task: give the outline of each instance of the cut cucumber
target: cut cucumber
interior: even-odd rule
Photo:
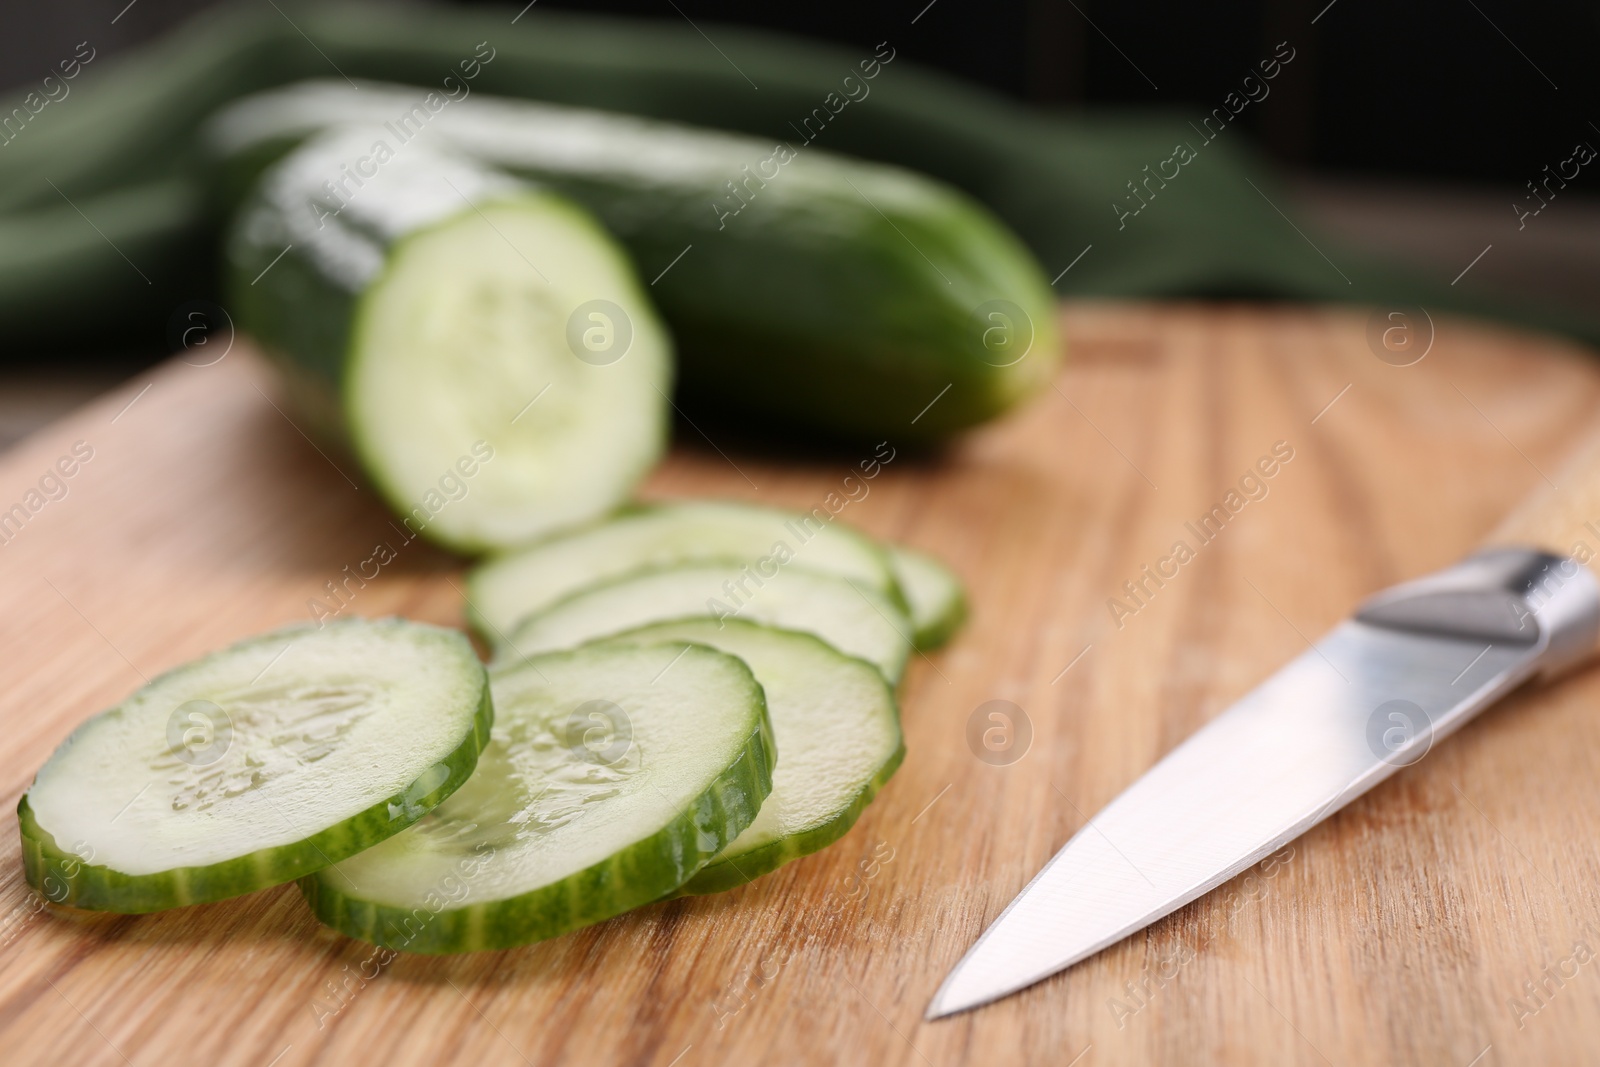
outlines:
[[[693,619],[652,625],[617,636],[616,643],[689,640],[742,658],[763,688],[780,758],[773,775],[773,787],[753,824],[679,890],[680,894],[711,893],[733,888],[840,839],[900,764],[904,755],[897,703],[882,675],[867,662],[846,656],[814,636],[735,620]]]
[[[429,137],[567,195],[591,210],[634,256],[679,343],[685,400],[765,427],[774,420],[866,441],[937,440],[1002,412],[1049,381],[1061,355],[1050,282],[1027,248],[988,209],[949,185],[908,170],[847,158],[808,144],[804,114],[769,140],[624,115],[474,94],[427,115],[416,87],[328,80],[281,87],[234,104],[211,119],[206,140],[220,164],[217,186],[239,188],[272,156],[332,124],[369,122],[373,140],[396,146],[420,113]]]
[[[716,562],[644,571],[587,588],[524,620],[509,632],[497,655],[497,662],[578,645],[655,622],[705,616],[723,619],[735,617],[818,636],[836,649],[874,664],[891,683],[899,681],[910,648],[912,630],[904,614],[882,594],[845,579],[790,567],[764,578],[738,562]]]
[[[485,671],[463,634],[396,619],[353,619],[316,627],[293,627],[251,639],[166,673],[74,731],[43,766],[19,806],[25,878],[54,902],[90,909],[139,913],[231,897],[298,878],[369,847],[404,829],[457,789],[473,771],[493,717]]]
[[[473,162],[410,143],[384,154],[370,134],[337,130],[306,144],[268,172],[234,227],[228,246],[235,320],[282,366],[291,395],[308,420],[325,434],[343,435],[408,530],[458,550],[475,551],[518,544],[609,511],[625,499],[665,446],[671,377],[670,344],[621,250],[581,208]]]
[[[498,718],[477,772],[461,790],[408,831],[300,882],[317,918],[350,936],[400,951],[443,953],[504,948],[545,939],[606,919],[672,892],[749,826],[771,788],[773,746],[762,690],[743,661],[708,648],[676,642],[646,646],[598,647],[535,658],[491,673]]]
[[[756,568],[791,565],[848,578],[904,606],[884,553],[874,542],[846,526],[831,524],[831,517],[822,507],[807,515],[759,506],[723,501],[683,502],[646,506],[607,521],[538,543],[528,549],[481,564],[468,578],[469,618],[490,643],[501,643],[516,623],[589,585],[615,579],[635,571],[696,562],[738,560]]]
[[[909,613],[915,633],[915,647],[925,651],[939,647],[951,637],[965,620],[967,608],[964,590],[958,578],[942,562],[931,556],[902,546],[889,544],[884,546],[892,572],[909,606]]]

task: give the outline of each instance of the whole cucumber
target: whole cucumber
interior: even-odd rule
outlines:
[[[779,421],[844,437],[930,442],[994,417],[1047,381],[1060,356],[1052,297],[1042,272],[1026,248],[982,206],[949,186],[898,168],[849,160],[796,142],[778,143],[608,113],[400,86],[315,80],[248,98],[221,112],[208,127],[207,142],[221,164],[223,188],[243,189],[262,166],[309,135],[332,124],[362,123],[375,151],[406,152],[413,141],[436,148],[447,145],[562,193],[590,209],[628,250],[677,340],[683,395],[697,407],[738,422]]]

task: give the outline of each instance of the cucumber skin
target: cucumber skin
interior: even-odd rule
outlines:
[[[919,651],[927,652],[943,647],[966,622],[969,606],[965,587],[943,562],[924,553],[920,553],[928,563],[933,564],[947,577],[954,592],[954,596],[941,613],[930,619],[924,619],[919,627],[914,617],[914,647]]]
[[[940,616],[931,624],[914,633],[914,647],[919,651],[932,651],[945,645],[964,624],[968,615],[968,602],[963,588],[958,593],[958,597],[952,608]]]
[[[344,421],[342,395],[345,367],[359,313],[361,294],[330,282],[309,249],[298,243],[268,269],[283,247],[269,248],[240,227],[228,236],[224,250],[227,298],[237,328],[252,336],[281,374],[292,406],[306,417],[317,437],[351,447]]]
[[[453,910],[409,909],[354,899],[339,891],[334,878],[311,875],[298,880],[302,894],[319,921],[343,934],[383,948],[428,956],[512,948],[556,937],[669,896],[738,836],[752,822],[772,787],[772,770],[778,757],[763,695],[756,727],[737,759],[695,801],[656,834],[568,878],[511,899]]]
[[[639,182],[617,175],[580,176],[488,158],[486,162],[561,193],[595,213],[646,274],[694,246],[650,290],[677,343],[683,399],[731,420],[763,425],[767,419],[851,441],[887,436],[899,443],[932,444],[999,415],[1045,384],[1060,358],[1053,294],[1032,252],[984,206],[935,180],[903,171],[945,201],[937,218],[902,212],[887,217],[848,184],[782,215],[757,194],[747,216],[720,220],[713,206],[730,197],[726,189],[692,180]],[[982,301],[1009,298],[1028,315],[1035,334],[1029,359],[1003,368],[984,360],[973,312]],[[248,144],[217,164],[223,197],[236,196],[265,167],[317,130],[302,127]],[[768,141],[751,138],[752,165],[774,151]],[[800,159],[829,154],[802,146]],[[863,172],[894,169],[860,161]]]
[[[92,910],[131,914],[142,914],[225,899],[295,880],[361,851],[406,828],[458,789],[473,773],[481,750],[488,742],[494,714],[486,673],[471,735],[442,762],[451,770],[446,780],[419,800],[402,790],[337,825],[294,844],[263,850],[217,864],[183,868],[147,875],[130,875],[85,862],[78,856],[61,848],[50,833],[39,826],[24,794],[18,806],[25,880],[54,903]],[[67,886],[65,893],[53,895],[48,883]],[[404,814],[398,818],[390,815],[397,806]]]
[[[664,317],[679,340],[684,401],[729,421],[764,424],[740,413],[757,406],[790,427],[821,430],[843,440],[933,444],[1000,415],[1048,380],[1061,350],[1047,283],[1027,249],[984,208],[951,190],[942,217],[884,216],[846,185],[836,197],[786,219],[763,211],[760,198],[719,232],[709,202],[713,190],[688,190],[669,200],[658,189],[529,173],[593,210],[642,264],[665,263],[690,243],[696,246],[652,290]],[[983,361],[971,315],[980,302],[1004,294],[1026,311],[1036,330],[1031,359],[1004,369]],[[814,240],[781,240],[788,228],[818,230],[825,226],[838,236],[824,248]],[[948,283],[930,268],[923,250],[937,262]]]
[[[840,839],[851,829],[861,814],[903,762],[906,751],[903,736],[896,751],[858,795],[848,811],[826,825],[809,832],[773,842],[741,855],[736,865],[733,861],[716,861],[708,863],[673,894],[680,897],[718,893],[744,885],[790,862],[820,850]]]

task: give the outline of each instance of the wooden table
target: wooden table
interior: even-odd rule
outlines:
[[[212,367],[167,364],[26,441],[0,459],[0,510],[10,506],[79,440],[94,456],[0,551],[0,750],[7,823],[0,829],[0,1061],[33,1064],[702,1064],[806,1061],[890,1065],[1082,1064],[1557,1063],[1592,1059],[1600,1031],[1600,804],[1600,671],[1520,694],[1294,844],[1292,859],[1236,881],[1063,975],[979,1012],[928,1025],[921,1012],[948,967],[1058,846],[1149,765],[1383,584],[1451,562],[1545,475],[1600,409],[1600,369],[1581,350],[1476,324],[1442,322],[1430,354],[1414,367],[1388,366],[1368,351],[1363,313],[1241,307],[1069,305],[1063,313],[1074,357],[1050,390],[1012,418],[929,460],[901,452],[843,519],[944,555],[970,583],[972,622],[948,649],[913,664],[903,695],[909,755],[901,771],[844,841],[735,893],[658,905],[538,947],[462,958],[404,958],[375,970],[367,947],[318,928],[292,887],[158,916],[119,917],[42,911],[21,880],[12,807],[35,769],[74,725],[166,667],[265,628],[304,618],[323,584],[395,531],[345,458],[319,452],[279,408],[270,378],[242,347]],[[781,457],[723,442],[727,458],[688,432],[646,488],[649,497],[713,494],[809,508],[838,483],[852,457]],[[1279,441],[1294,457],[1194,560],[1118,627],[1107,604]],[[413,545],[360,593],[351,610],[460,623],[459,562]],[[979,761],[965,740],[969,715],[992,698],[1016,702],[1031,721],[1031,747],[1007,766]]]

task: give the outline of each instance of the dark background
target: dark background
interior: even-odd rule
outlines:
[[[1402,5],[1361,0],[1215,0],[1211,2],[1072,0],[832,0],[776,5],[729,0],[539,0],[539,5],[671,20],[754,25],[865,48],[888,36],[909,58],[1045,107],[1161,105],[1208,111],[1282,39],[1298,52],[1264,104],[1250,109],[1246,122],[1271,155],[1292,166],[1344,174],[1485,183],[1500,189],[1508,203],[1544,165],[1565,158],[1576,140],[1600,136],[1600,46],[1600,4],[1570,0],[1532,4],[1500,0],[1410,0]],[[0,32],[0,86],[15,86],[43,75],[51,58],[87,37],[102,55],[112,55],[218,3],[266,5],[270,0],[133,0],[38,0],[11,5]]]
[[[1270,158],[1279,162],[1296,198],[1282,206],[1303,226],[1445,279],[1471,263],[1475,286],[1498,296],[1600,311],[1600,163],[1584,168],[1547,212],[1518,233],[1514,211],[1544,167],[1568,158],[1578,140],[1600,145],[1600,2],[1564,0],[1534,5],[1502,0],[1412,0],[1400,5],[1359,0],[1224,0],[1211,2],[1072,0],[820,0],[777,5],[727,0],[537,0],[541,6],[692,22],[715,38],[718,24],[756,26],[869,50],[890,37],[900,55],[1036,106],[1055,109],[1159,107],[1205,115],[1281,40],[1297,50],[1264,101],[1247,109],[1242,122]],[[19,102],[26,89],[85,39],[97,50],[96,69],[104,71],[117,54],[162,33],[203,9],[224,4],[267,7],[271,0],[11,0],[0,23],[0,112]],[[75,379],[16,371],[0,387],[0,447],[165,353],[139,350],[75,363]]]

